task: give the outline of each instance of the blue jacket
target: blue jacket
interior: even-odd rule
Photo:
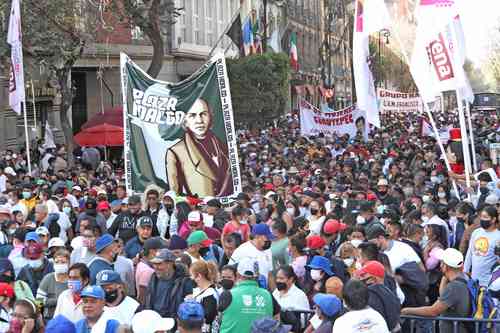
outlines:
[[[88,267],[89,267],[90,275],[90,284],[95,286],[96,282],[96,277],[99,272],[103,270],[114,270],[114,267],[104,259],[97,256],[97,257],[93,258],[89,264]]]
[[[135,236],[135,237],[129,240],[125,245],[124,249],[125,253],[128,258],[132,259],[143,250],[143,243],[141,243],[138,236]]]
[[[117,320],[111,319],[109,319],[106,323],[106,327],[104,332],[101,333],[117,333],[119,328],[120,324]],[[86,319],[82,319],[76,323],[76,333],[89,333],[92,331],[91,330],[88,326],[87,321]]]

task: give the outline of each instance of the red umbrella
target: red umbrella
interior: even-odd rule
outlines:
[[[83,124],[81,128],[82,130],[99,125],[106,123],[107,124],[119,127],[123,127],[123,110],[122,106],[116,106],[116,107],[105,109],[103,113],[98,113],[91,117],[87,122]]]
[[[123,146],[124,142],[124,135],[122,127],[112,125],[105,123],[91,127],[87,127],[73,137],[77,144],[81,146],[91,147],[96,146]]]

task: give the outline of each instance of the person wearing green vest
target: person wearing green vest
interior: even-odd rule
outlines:
[[[219,300],[219,311],[222,312],[222,320],[219,333],[250,333],[252,323],[256,320],[266,317],[270,317],[279,314],[281,309],[279,305],[268,290],[259,287],[257,282],[258,272],[258,264],[256,260],[249,258],[244,258],[238,264],[237,272],[238,272],[238,282],[235,287],[222,293]]]

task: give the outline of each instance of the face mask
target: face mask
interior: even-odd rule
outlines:
[[[26,199],[30,199],[31,197],[31,192],[23,191],[22,194],[23,198]]]
[[[480,222],[480,224],[481,228],[485,229],[489,229],[490,228],[492,223],[491,222],[490,220],[485,220],[481,219]]]
[[[430,196],[426,195],[425,194],[422,198],[423,202],[425,203],[430,201],[431,200]]]
[[[428,236],[426,235],[425,234],[419,244],[422,249],[425,248],[425,247],[427,244],[429,240],[428,241]]]
[[[69,268],[67,264],[54,264],[53,266],[55,274],[64,274],[68,272],[68,268]]]
[[[63,207],[63,212],[67,215],[69,216],[70,215],[72,210],[71,207]]]
[[[315,209],[314,208],[310,209],[311,216],[312,215],[316,215],[318,213],[318,209]]]
[[[347,259],[343,259],[344,263],[347,267],[351,267],[354,262],[354,259],[352,258],[345,258]]]
[[[366,223],[366,219],[363,216],[359,215],[358,215],[356,219],[356,223],[358,224],[362,224]]]
[[[381,205],[377,207],[377,213],[380,215],[384,213],[385,209],[385,205]]]
[[[271,246],[271,242],[270,240],[266,240],[264,244],[263,249],[264,251],[269,249]]]
[[[440,180],[437,176],[433,176],[430,178],[432,183],[436,184],[440,183]]]
[[[105,293],[105,299],[106,303],[113,303],[118,297],[118,290],[116,289]]]
[[[358,248],[361,243],[363,243],[363,240],[355,239],[354,239],[349,242],[356,248]]]
[[[321,274],[322,271],[321,270],[317,270],[313,269],[310,273],[311,277],[314,281],[320,281],[322,277]]]
[[[446,193],[444,192],[438,192],[438,198],[442,199],[446,197]]]
[[[112,262],[116,262],[118,255],[118,253],[116,253],[113,255]]]
[[[295,212],[295,208],[287,208],[287,212],[292,216],[294,216]]]
[[[423,214],[421,218],[423,222],[423,223],[427,223],[429,221],[429,217],[428,217],[424,215]]]
[[[276,282],[276,289],[280,291],[283,291],[287,289],[287,284],[283,282]]]
[[[227,279],[222,279],[220,283],[220,284],[224,290],[231,290],[234,285],[234,281]]]
[[[202,257],[203,257],[208,253],[210,249],[207,247],[203,248],[200,248],[199,253]]]
[[[483,196],[484,195],[488,194],[489,191],[488,188],[484,188],[482,187],[480,188],[480,192]]]
[[[239,221],[241,222],[239,223],[244,224],[248,224],[248,220],[244,219],[243,219]]]
[[[43,259],[38,259],[36,260],[30,260],[29,259],[28,264],[31,268],[36,269],[40,268],[43,264]]]
[[[68,289],[70,289],[73,293],[78,294],[79,294],[82,289],[82,284],[80,280],[68,280]]]
[[[413,188],[404,188],[403,191],[406,197],[409,197],[413,195]]]
[[[16,333],[22,333],[23,323],[20,319],[14,317],[10,319],[9,328],[9,332]]]

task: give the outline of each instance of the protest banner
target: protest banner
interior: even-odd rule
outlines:
[[[355,137],[359,132],[366,140],[367,125],[365,112],[356,108],[354,105],[340,110],[328,112],[324,112],[319,109],[305,100],[301,100],[300,105],[300,120],[301,136],[314,136],[322,133],[326,135],[331,135],[335,134],[339,136],[347,134],[351,137]]]
[[[380,112],[384,113],[388,113],[392,112],[397,113],[412,113],[421,114],[423,111],[423,105],[421,99],[417,93],[407,93],[392,91],[385,89],[379,88],[377,92],[379,107]]]
[[[223,54],[214,57],[189,78],[179,83],[170,83],[153,79],[134,63],[125,54],[121,54],[121,70],[124,122],[124,145],[127,191],[132,192],[141,192],[150,184],[155,184],[167,190],[171,190],[180,195],[197,195],[201,198],[206,197],[215,197],[223,199],[241,191],[240,174],[230,90],[225,60]]]

